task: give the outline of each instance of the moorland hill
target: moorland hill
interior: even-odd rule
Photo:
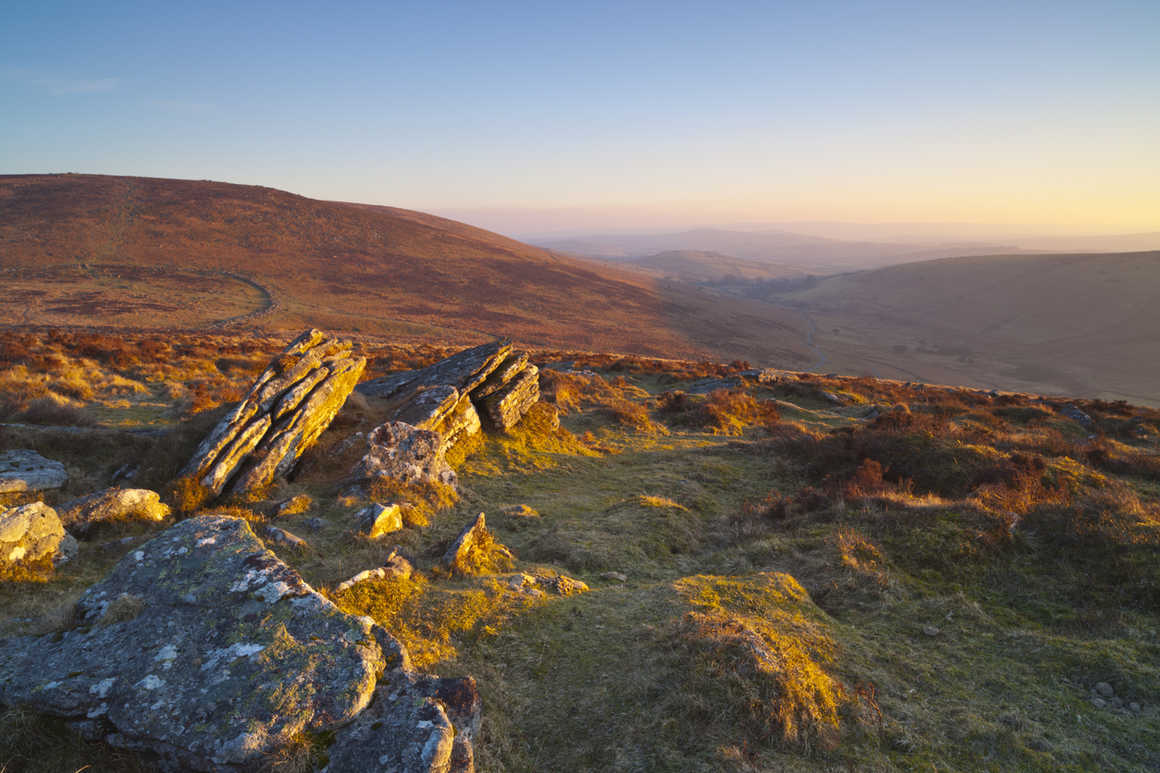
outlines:
[[[503,334],[530,343],[670,355],[713,352],[723,357],[758,352],[767,359],[802,364],[809,360],[801,319],[793,313],[779,315],[758,304],[723,304],[695,289],[674,287],[640,275],[577,260],[460,223],[401,208],[315,200],[270,188],[201,181],[68,174],[0,176],[0,264],[5,274],[0,294],[0,324],[204,329],[242,326],[249,330],[296,330],[313,324],[347,332],[427,340],[482,340]]]
[[[1117,253],[987,255],[919,262],[823,278],[789,288],[783,283],[749,288],[768,302],[807,313],[816,326],[815,344],[827,355],[827,368],[876,376],[1078,395],[1084,394],[1154,404],[1158,401],[1155,385],[1160,381],[1160,307],[1154,300],[1160,284],[1160,251]]]

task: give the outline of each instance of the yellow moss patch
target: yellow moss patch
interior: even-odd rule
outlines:
[[[695,576],[679,580],[674,586],[692,608],[683,621],[681,634],[694,655],[691,678],[704,683],[706,690],[729,693],[725,704],[756,738],[775,732],[786,742],[829,748],[836,744],[840,708],[849,698],[844,686],[826,671],[835,658],[835,645],[828,632],[825,617],[794,578],[784,573],[763,573],[741,577]]]

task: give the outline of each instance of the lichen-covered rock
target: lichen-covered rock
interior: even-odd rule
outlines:
[[[0,453],[0,493],[55,490],[60,488],[68,481],[68,475],[62,463],[45,458],[35,451],[27,449],[14,449]]]
[[[383,680],[370,707],[352,723],[338,732],[329,754],[329,763],[322,773],[474,773],[473,742],[479,731],[481,701],[473,678],[441,679],[394,671],[390,679]]]
[[[110,488],[69,502],[59,508],[59,516],[66,529],[78,536],[86,536],[93,527],[101,523],[134,521],[157,522],[165,520],[170,515],[170,508],[162,502],[156,492],[145,489]]]
[[[105,579],[89,588],[77,605],[77,626],[61,634],[0,640],[0,702],[89,723],[112,745],[153,751],[182,766],[205,771],[234,770],[276,751],[302,732],[331,730],[349,722],[368,705],[382,669],[405,667],[405,651],[368,619],[343,613],[264,547],[245,520],[209,514],[179,523],[123,558]]]
[[[227,490],[242,493],[268,485],[275,478],[291,471],[303,452],[310,447],[331,422],[357,383],[366,363],[364,358],[351,356],[352,343],[328,338],[315,329],[298,336],[266,369],[253,384],[244,399],[228,413],[203,441],[182,472],[183,476],[196,479],[215,495]]]
[[[78,547],[75,539],[67,534],[55,510],[42,502],[37,502],[0,512],[0,571],[26,565],[47,564],[60,565],[75,556]]]
[[[532,406],[540,399],[538,368],[534,365],[528,365],[514,379],[483,398],[481,402],[481,407],[491,426],[501,431],[508,431],[518,423]]]
[[[431,430],[422,430],[403,422],[389,422],[376,428],[367,438],[368,450],[355,469],[355,476],[364,479],[386,477],[406,483],[420,481],[438,483],[455,487],[457,483],[457,476],[444,459],[445,448],[442,437]]]
[[[403,526],[402,511],[400,506],[394,503],[386,505],[373,503],[358,511],[355,515],[358,532],[371,539],[376,539],[382,536],[401,530]]]

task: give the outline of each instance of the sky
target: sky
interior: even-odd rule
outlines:
[[[270,186],[317,198],[385,204],[444,214],[516,233],[803,221],[966,223],[1058,233],[1160,232],[1160,2],[1002,0],[894,2],[490,2],[260,3],[53,2],[9,2],[0,12],[0,173],[79,172],[217,180]]]

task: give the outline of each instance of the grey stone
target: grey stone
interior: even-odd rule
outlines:
[[[536,519],[540,518],[540,513],[533,508],[526,504],[517,504],[502,508],[501,513],[509,517],[521,519]]]
[[[371,539],[376,539],[382,536],[399,531],[403,528],[402,512],[400,505],[393,503],[385,505],[373,502],[356,513],[357,528],[359,533]]]
[[[376,428],[367,438],[368,450],[354,471],[356,477],[367,479],[378,477],[386,477],[406,483],[420,481],[439,483],[452,486],[457,485],[457,476],[445,461],[443,439],[433,431],[419,429],[403,422],[389,422]]]
[[[392,578],[409,578],[414,570],[411,564],[406,558],[398,554],[397,549],[393,549],[384,562],[383,566],[376,568],[362,571],[337,586],[336,591],[341,592],[363,582]]]
[[[277,517],[283,517],[301,514],[307,512],[313,504],[313,499],[307,494],[299,494],[276,503],[271,510],[271,514]]]
[[[55,510],[42,502],[35,502],[0,512],[0,570],[21,566],[50,563],[60,565],[75,556],[78,548],[75,538],[67,534]]]
[[[1093,688],[1098,695],[1105,697],[1109,697],[1115,694],[1114,689],[1109,683],[1101,681],[1095,684]]]
[[[110,488],[69,502],[59,507],[59,514],[64,527],[76,536],[85,536],[98,524],[113,522],[140,521],[156,523],[163,521],[170,515],[170,508],[162,502],[156,492],[145,489]]]
[[[35,451],[27,449],[15,449],[0,453],[0,493],[53,490],[61,488],[68,481],[68,475],[62,463],[45,458]]]
[[[1089,415],[1073,404],[1068,404],[1059,409],[1061,414],[1077,422],[1086,428],[1090,429],[1094,426],[1094,422]]]
[[[181,522],[124,557],[105,579],[89,588],[77,604],[76,628],[46,637],[18,637],[0,641],[0,701],[69,719],[97,721],[107,742],[127,748],[151,750],[174,763],[197,770],[222,771],[253,764],[304,732],[329,731],[346,724],[368,705],[382,669],[406,667],[405,650],[368,619],[343,613],[264,547],[244,520],[211,514]]]
[[[1092,705],[1096,708],[1101,709],[1106,708],[1107,704],[1103,698],[1099,697],[1095,697],[1091,698]]]
[[[351,356],[351,342],[327,338],[319,330],[310,330],[296,338],[266,369],[252,385],[245,398],[228,413],[201,443],[181,474],[198,480],[216,496],[226,490],[243,493],[268,485],[274,478],[290,473],[300,457],[329,425],[358,381],[365,366],[365,358]]]
[[[305,540],[284,529],[273,526],[266,526],[263,531],[264,535],[268,541],[272,542],[280,546],[302,551],[309,550],[309,545]]]
[[[374,702],[354,722],[337,732],[324,773],[385,773],[399,771],[410,773],[472,773],[474,769],[473,745],[479,731],[481,702],[474,680],[469,677],[460,679],[441,679],[416,675],[408,672],[392,672],[390,680],[384,679],[376,692]]]

